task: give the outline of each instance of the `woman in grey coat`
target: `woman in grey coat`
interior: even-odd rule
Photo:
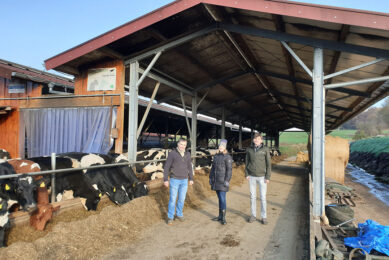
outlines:
[[[229,189],[229,185],[232,175],[232,158],[228,153],[226,148],[227,144],[227,140],[221,139],[219,147],[219,151],[214,157],[212,165],[211,172],[209,176],[209,181],[212,190],[216,191],[218,197],[219,203],[219,216],[211,220],[220,221],[224,225],[227,223],[225,218],[226,212],[226,193]]]

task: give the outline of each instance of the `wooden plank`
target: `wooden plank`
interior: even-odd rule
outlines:
[[[0,116],[0,133],[5,133],[5,135],[1,138],[0,139],[0,148],[7,150],[10,154],[11,158],[15,158],[19,157],[19,133],[20,115],[19,111],[11,111],[6,115],[4,115]]]
[[[20,104],[20,108],[48,108],[71,107],[80,107],[113,106],[120,106],[120,96],[99,96],[95,97],[77,97],[67,98],[59,97],[61,98],[39,99],[21,100]]]

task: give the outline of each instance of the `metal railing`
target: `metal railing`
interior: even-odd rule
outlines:
[[[59,173],[70,172],[86,170],[91,169],[108,168],[120,166],[125,166],[139,164],[144,163],[148,163],[165,161],[168,159],[157,159],[155,160],[146,160],[130,162],[117,163],[111,164],[97,165],[85,167],[72,168],[60,169],[52,170],[48,170],[37,172],[32,172],[28,173],[18,174],[0,175],[0,179],[17,178],[19,177],[34,176],[53,174]],[[213,155],[206,155],[202,156],[195,156],[191,157],[192,159],[197,158],[201,158],[215,156]],[[228,153],[232,155],[235,154],[242,154],[246,152],[237,152],[235,153]],[[65,157],[58,157],[61,158],[67,158]],[[28,160],[28,158],[25,159]]]

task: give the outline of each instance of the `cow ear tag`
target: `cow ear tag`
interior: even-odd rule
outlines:
[[[6,191],[10,190],[10,186],[7,184],[5,184],[5,189]]]
[[[113,192],[116,192],[116,187],[114,187],[113,190]]]
[[[102,197],[102,195],[103,194],[99,193],[99,197]]]
[[[2,208],[2,204],[0,204],[0,211]]]
[[[45,183],[43,181],[40,185],[41,188],[44,188],[45,187]]]

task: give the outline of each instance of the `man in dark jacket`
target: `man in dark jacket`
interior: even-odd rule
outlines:
[[[263,145],[262,136],[259,132],[254,135],[253,141],[254,145],[246,150],[246,160],[245,175],[249,182],[250,193],[251,209],[251,216],[247,221],[251,223],[256,220],[256,195],[257,183],[259,186],[260,191],[261,209],[261,214],[262,220],[260,221],[264,224],[267,224],[266,203],[266,197],[267,185],[270,181],[271,171],[271,159],[269,151],[267,147]]]
[[[175,209],[177,200],[177,211],[176,213],[177,217],[180,221],[184,221],[183,210],[187,190],[188,186],[188,177],[189,179],[189,184],[192,185],[193,183],[193,168],[190,153],[185,150],[188,142],[184,139],[180,139],[177,144],[177,148],[172,150],[168,155],[164,168],[164,186],[169,187],[170,185],[170,197],[168,206],[167,221],[167,225],[172,225],[174,218]],[[170,173],[170,183],[168,179]],[[178,194],[178,201],[177,199]]]
[[[219,203],[219,216],[212,220],[219,221],[224,225],[227,223],[225,218],[226,214],[226,192],[228,192],[229,186],[230,181],[232,176],[232,160],[231,156],[227,153],[227,140],[221,139],[219,147],[219,152],[214,156],[211,171],[209,177],[209,181],[212,190],[216,191],[218,197]]]

